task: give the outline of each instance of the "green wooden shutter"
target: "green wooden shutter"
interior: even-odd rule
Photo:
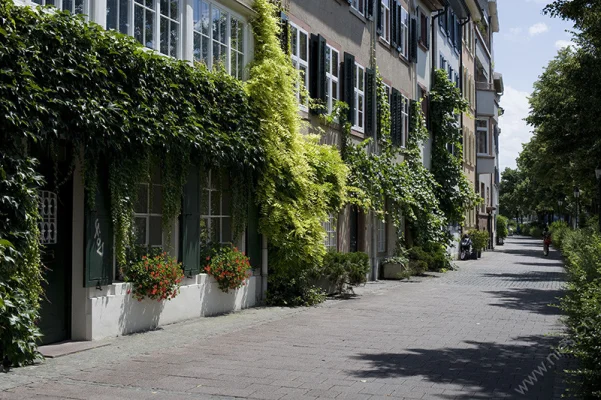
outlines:
[[[281,11],[280,16],[280,41],[282,49],[284,53],[290,55],[290,26],[289,19],[285,13]]]
[[[374,136],[374,124],[373,122],[375,110],[374,95],[375,97],[375,73],[374,69],[368,68],[366,70],[366,82],[367,86],[366,93],[367,98],[366,101],[366,105],[367,109],[365,115],[366,120],[365,122],[366,132],[368,136]]]
[[[250,263],[253,268],[261,268],[262,257],[261,244],[261,236],[259,233],[259,209],[255,202],[254,198],[249,201],[248,208],[248,217],[246,235],[246,254],[250,259]]]
[[[310,43],[310,50],[309,79],[310,83],[309,87],[310,95],[314,100],[318,100],[321,104],[326,105],[326,86],[327,82],[326,71],[326,50],[327,52],[326,40],[320,35],[311,34]],[[319,108],[316,110],[312,110],[322,113],[326,111],[325,109]]]
[[[201,269],[200,250],[200,183],[198,167],[192,166],[188,174],[188,178],[184,188],[184,194],[182,210],[181,225],[180,259],[183,265],[184,272],[186,276],[191,276],[200,273]]]
[[[411,18],[410,23],[410,59],[412,63],[417,63],[418,53],[418,43],[417,22],[417,18]]]
[[[355,57],[351,54],[344,52],[344,63],[343,67],[344,73],[344,100],[348,105],[348,119],[351,124],[355,126],[355,110],[354,91],[356,76]]]
[[[99,174],[94,210],[89,209],[86,200],[85,213],[85,231],[84,235],[85,247],[84,263],[85,267],[84,282],[85,287],[101,286],[111,284],[113,279],[113,228],[110,209],[110,199],[108,183],[108,172],[103,168]]]

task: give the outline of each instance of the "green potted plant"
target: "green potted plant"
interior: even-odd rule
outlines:
[[[401,253],[399,255],[392,257],[386,258],[382,260],[382,279],[404,279],[409,274],[410,277],[409,260],[405,254]]]
[[[480,258],[483,250],[487,247],[488,243],[489,235],[488,231],[473,230],[469,234],[472,240],[473,245],[475,253],[477,254],[477,258]]]
[[[504,244],[504,240],[508,235],[508,220],[506,217],[498,215],[497,220],[497,243],[498,245],[502,245]]]
[[[212,251],[212,255],[206,257],[207,264],[204,269],[206,273],[213,277],[217,282],[220,290],[227,293],[231,290],[235,290],[246,285],[246,281],[252,276],[252,268],[250,264],[249,259],[244,253],[239,251],[236,247],[226,246],[216,248]]]

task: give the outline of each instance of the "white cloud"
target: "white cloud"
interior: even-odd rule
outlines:
[[[575,47],[576,45],[572,41],[566,40],[557,40],[555,43],[555,45],[557,49],[561,49],[565,48],[569,46]]]
[[[499,139],[500,150],[499,154],[500,160],[499,160],[501,172],[507,167],[516,168],[516,159],[522,149],[522,144],[528,142],[532,136],[531,129],[524,120],[528,115],[529,112],[528,93],[517,90],[506,85],[503,97],[501,99],[501,106],[504,110],[504,115],[500,117],[499,125],[501,132]]]
[[[549,27],[544,23],[537,23],[529,27],[529,32],[530,36],[535,36],[546,32],[549,31]]]

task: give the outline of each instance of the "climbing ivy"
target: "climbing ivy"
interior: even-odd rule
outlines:
[[[457,116],[466,111],[468,104],[461,94],[458,88],[449,80],[446,71],[439,69],[435,71],[432,90],[430,94],[431,104],[431,120],[433,137],[432,156],[432,173],[437,183],[436,194],[439,200],[441,209],[449,222],[463,224],[464,219],[467,211],[473,209],[480,201],[469,181],[463,172],[463,157],[462,134]]]
[[[428,137],[420,102],[412,103],[409,139],[406,148],[399,148],[392,144],[390,128],[390,106],[381,76],[377,73],[377,103],[379,132],[378,143],[380,148],[378,152],[370,151],[373,144],[373,138],[368,139],[357,145],[352,144],[350,137],[350,125],[345,118],[345,105],[338,106],[336,116],[340,120],[345,139],[343,154],[351,172],[349,178],[349,187],[354,189],[352,198],[353,202],[367,211],[374,211],[378,218],[384,219],[389,214],[392,222],[397,229],[397,250],[407,244],[402,231],[403,221],[409,224],[412,235],[411,242],[416,241],[420,243],[435,242],[444,243],[447,238],[445,217],[439,207],[439,202],[434,190],[439,186],[432,175],[423,165],[421,161],[420,146]]]
[[[275,6],[267,0],[256,0],[254,4],[256,15],[252,23],[255,40],[255,54],[246,88],[250,95],[252,104],[260,121],[261,145],[265,150],[266,165],[258,179],[256,199],[261,211],[260,230],[269,240],[269,277],[268,302],[273,304],[299,305],[312,303],[322,299],[311,284],[311,274],[320,265],[325,253],[325,232],[321,223],[327,219],[329,212],[337,213],[346,201],[347,168],[343,162],[337,149],[332,146],[320,145],[318,137],[300,134],[301,123],[296,88],[300,77],[289,56],[284,53],[278,39],[280,33]]]

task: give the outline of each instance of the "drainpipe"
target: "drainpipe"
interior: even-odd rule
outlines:
[[[262,247],[261,268],[261,281],[262,285],[261,292],[261,298],[264,303],[266,298],[266,294],[268,286],[268,241],[266,235],[262,235],[262,242],[261,249]]]
[[[465,94],[463,90],[464,79],[463,68],[463,43],[461,43],[461,50],[459,55],[460,57],[460,65],[459,63],[460,69],[460,90],[463,96],[465,96]],[[466,24],[470,22],[471,18],[471,14],[468,14],[468,16],[466,20],[459,25],[462,29]],[[460,121],[462,130],[463,130],[464,122],[464,113],[462,112],[460,116]],[[463,234],[463,227],[460,226],[460,236],[464,235]],[[461,41],[462,42],[463,40],[463,36],[462,34]]]
[[[448,5],[446,5],[444,9],[437,10],[437,14],[433,15],[431,19],[432,21],[431,32],[432,40],[432,44],[431,48],[432,48],[431,71],[431,80],[433,81],[434,74],[436,67],[436,59],[437,61],[436,52],[437,37],[436,32],[436,25],[435,23],[437,19],[443,15],[445,15],[448,9]]]
[[[376,221],[377,219],[375,212],[372,211],[371,220],[371,263],[372,267],[371,276],[372,281],[377,281],[378,277],[377,239]],[[371,148],[372,153],[378,154],[378,150],[377,122],[377,76],[374,72],[373,81],[374,92],[372,95],[372,105],[376,108],[372,114],[373,142]],[[377,10],[374,9],[374,17],[371,22],[370,27],[372,40],[370,41],[371,51],[370,61],[371,67],[376,73],[377,69],[376,49],[377,41]],[[380,6],[377,2],[375,6]]]

